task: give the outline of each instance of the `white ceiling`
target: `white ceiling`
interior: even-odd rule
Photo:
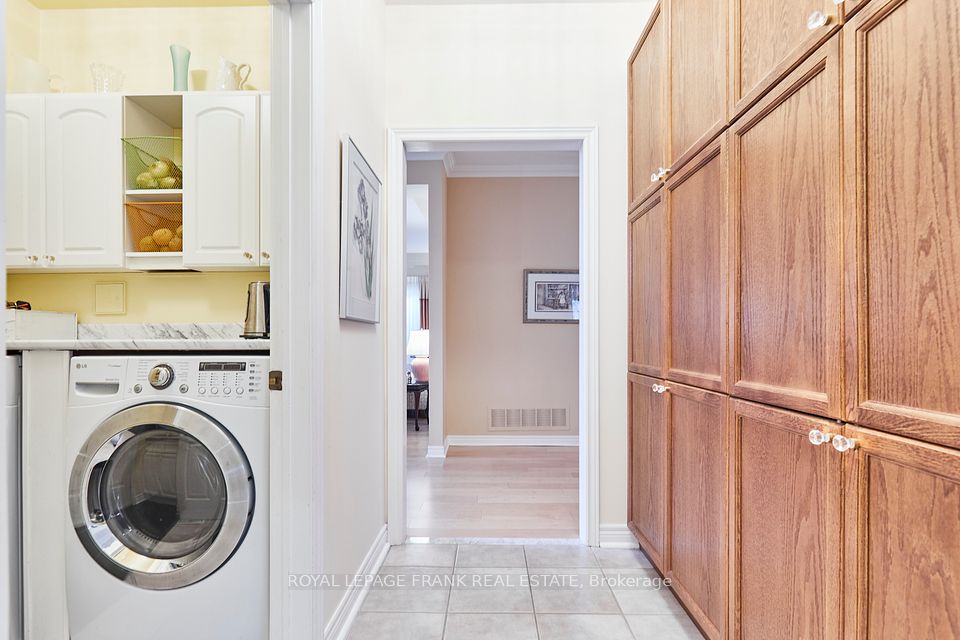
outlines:
[[[406,228],[406,250],[407,254],[429,253],[429,187],[425,184],[407,185]]]

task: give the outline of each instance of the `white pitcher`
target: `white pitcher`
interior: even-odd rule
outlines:
[[[231,91],[243,89],[251,72],[251,68],[249,64],[244,64],[238,65],[222,57],[219,58],[219,65],[216,84],[217,89],[223,91]]]
[[[63,80],[60,76],[50,75],[47,67],[33,59],[25,56],[17,55],[12,71],[11,93],[47,93],[52,91],[59,92],[63,90],[62,84]],[[61,83],[61,86],[53,86],[53,83]]]

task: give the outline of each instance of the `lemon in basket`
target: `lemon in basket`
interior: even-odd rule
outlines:
[[[167,246],[174,237],[174,233],[168,228],[159,228],[153,232],[152,237],[155,243],[162,248]]]

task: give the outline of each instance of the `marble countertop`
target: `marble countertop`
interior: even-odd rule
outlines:
[[[181,324],[159,323],[139,324],[78,324],[77,339],[49,339],[7,340],[6,349],[12,351],[45,350],[95,351],[103,350],[118,351],[270,351],[270,339],[244,339],[240,337],[243,327],[241,323],[195,323]]]

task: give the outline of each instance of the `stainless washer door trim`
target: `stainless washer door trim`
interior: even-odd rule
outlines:
[[[240,447],[223,427],[202,413],[180,405],[160,403],[150,403],[124,409],[104,421],[89,437],[75,460],[70,478],[68,499],[73,527],[86,550],[99,565],[116,577],[138,587],[154,590],[166,590],[184,587],[202,580],[216,571],[228,560],[242,541],[253,513],[255,494],[250,466]],[[91,513],[87,503],[88,489],[94,467],[107,459],[131,436],[158,427],[179,430],[193,437],[210,451],[220,468],[226,486],[226,506],[221,527],[209,546],[184,557],[171,559],[157,559],[142,555],[123,545],[98,514]]]

